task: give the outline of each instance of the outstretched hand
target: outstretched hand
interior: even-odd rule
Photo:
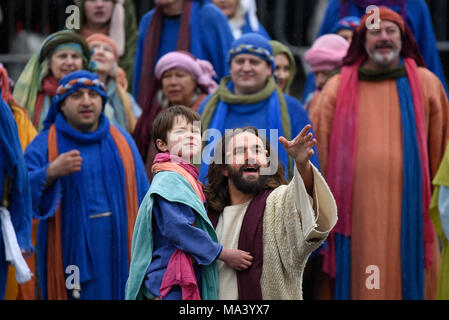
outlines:
[[[311,125],[307,124],[301,131],[292,141],[288,141],[285,137],[279,137],[280,144],[282,144],[288,155],[294,159],[296,166],[304,182],[307,191],[309,195],[313,196],[313,185],[314,183],[312,166],[309,161],[311,157],[314,153],[313,147],[317,144],[317,141],[309,130],[311,129]]]
[[[294,159],[298,167],[302,168],[306,167],[311,157],[314,153],[313,147],[316,145],[317,141],[309,130],[311,129],[311,124],[307,124],[301,131],[292,141],[288,141],[284,136],[279,137],[280,144],[282,144],[288,155]]]

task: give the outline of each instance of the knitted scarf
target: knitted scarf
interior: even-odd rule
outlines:
[[[139,89],[137,95],[137,101],[142,109],[142,114],[137,122],[134,134],[135,141],[142,156],[145,159],[150,141],[151,125],[160,109],[156,99],[155,99],[158,88],[158,82],[154,74],[154,70],[158,53],[160,40],[162,32],[163,17],[163,12],[160,6],[156,6],[154,13],[146,33],[145,44],[143,52],[143,60],[139,83]],[[190,51],[190,19],[192,12],[193,2],[190,0],[185,0],[181,18],[177,46],[177,50]]]
[[[113,259],[118,262],[114,267],[114,276],[117,280],[114,289],[113,296],[117,299],[123,299],[126,280],[128,276],[128,264],[130,260],[131,241],[138,208],[137,187],[133,154],[124,136],[114,126],[110,126],[104,115],[100,117],[99,128],[95,132],[86,134],[77,131],[70,127],[61,114],[57,114],[55,122],[50,128],[48,139],[48,148],[49,163],[57,158],[60,152],[66,152],[75,148],[78,143],[99,143],[102,155],[104,156],[103,177],[107,186],[107,194],[111,205],[114,230],[110,245],[114,247]],[[43,284],[44,292],[46,286],[49,300],[67,299],[65,286],[64,267],[71,264],[79,266],[80,272],[80,283],[85,282],[95,277],[89,240],[89,228],[87,200],[85,192],[82,187],[87,182],[83,181],[81,173],[76,173],[60,179],[62,188],[65,194],[71,195],[71,201],[62,201],[55,215],[49,219],[47,266],[47,282]],[[65,221],[63,224],[61,213],[62,209],[67,212],[64,216]],[[126,218],[120,213],[127,212]],[[111,176],[110,172],[120,173]]]
[[[280,130],[279,135],[283,135],[287,140],[291,140],[291,123],[286,103],[282,92],[275,82],[274,78],[270,76],[264,89],[252,95],[234,95],[229,88],[232,82],[229,76],[222,79],[218,88],[210,98],[201,115],[202,127],[203,134],[208,128],[213,128],[219,130],[223,135],[225,130],[224,124],[228,111],[228,104],[253,104],[266,100],[270,107],[269,126],[267,132],[271,129],[276,129]],[[291,160],[284,149],[280,147],[279,155],[283,163],[287,164],[289,178],[293,178],[293,173]],[[200,172],[207,172],[206,164],[203,161]],[[217,140],[211,143],[217,143]]]
[[[238,249],[250,252],[254,258],[253,263],[247,270],[237,271],[238,296],[239,300],[263,300],[260,282],[263,266],[263,218],[266,205],[266,200],[273,190],[267,189],[257,194],[250,203],[245,213],[240,231],[238,245]],[[221,213],[209,209],[208,215],[215,229]]]
[[[424,267],[430,266],[432,262],[432,252],[433,230],[429,215],[430,195],[430,178],[425,126],[423,98],[415,61],[409,57],[403,59],[407,77],[400,76],[396,78],[400,104],[401,120],[403,133],[403,179],[401,241],[401,253],[403,293],[403,299],[422,299],[424,295]],[[350,299],[350,245],[353,186],[357,152],[358,105],[359,101],[359,67],[365,59],[361,57],[354,65],[343,66],[341,70],[341,77],[333,127],[330,142],[329,154],[328,183],[335,197],[339,210],[339,221],[328,238],[330,248],[324,253],[325,259],[323,269],[336,279],[335,292],[337,299]]]

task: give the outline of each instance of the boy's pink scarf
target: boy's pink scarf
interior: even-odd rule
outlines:
[[[339,213],[338,222],[328,238],[329,248],[324,254],[323,270],[332,276],[336,277],[336,257],[334,237],[336,232],[345,236],[351,236],[351,221],[353,197],[354,178],[357,150],[359,87],[358,70],[366,57],[362,56],[352,65],[341,67],[341,77],[331,136],[330,141],[327,176],[327,180],[336,200]],[[403,58],[412,92],[417,129],[418,147],[422,170],[423,210],[423,221],[425,264],[426,268],[432,264],[432,245],[434,236],[432,224],[429,214],[430,199],[430,175],[424,112],[424,103],[421,86],[418,75],[416,62],[411,58]]]
[[[160,287],[160,293],[161,299],[165,298],[171,290],[173,286],[177,285],[181,287],[182,295],[182,300],[201,300],[195,274],[192,263],[191,257],[184,252],[178,249],[176,249],[170,259]]]
[[[152,170],[153,174],[162,171],[171,171],[176,172],[182,175],[190,184],[200,199],[205,204],[206,198],[203,192],[201,183],[198,180],[199,174],[199,170],[193,165],[187,162],[183,159],[177,156],[166,153],[158,153],[155,158],[153,163]]]

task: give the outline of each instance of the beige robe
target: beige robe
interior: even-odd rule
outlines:
[[[313,167],[314,177],[314,198],[309,197],[305,188],[304,183],[297,169],[294,170],[294,177],[288,185],[283,185],[275,189],[268,197],[263,219],[263,262],[262,273],[260,281],[263,299],[292,299],[297,300],[302,299],[302,278],[305,265],[310,254],[320,246],[336,223],[337,219],[337,214],[335,201],[324,179],[317,169]],[[244,214],[249,203],[226,207],[219,219],[216,230],[219,241],[226,248],[237,248],[240,231]],[[237,281],[236,272],[221,262],[219,270],[220,299],[238,299]],[[232,217],[224,215],[231,213]]]

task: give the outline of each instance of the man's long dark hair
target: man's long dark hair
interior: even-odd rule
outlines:
[[[228,177],[223,175],[223,170],[227,168],[225,163],[227,143],[235,136],[244,132],[250,132],[254,134],[262,140],[268,152],[268,158],[271,154],[275,155],[265,137],[261,135],[255,127],[250,127],[235,129],[226,133],[224,137],[218,142],[215,148],[213,162],[210,164],[207,177],[208,183],[204,188],[204,192],[206,196],[208,205],[208,209],[221,213],[225,207],[230,205],[230,199],[228,187]],[[268,177],[264,189],[274,189],[283,184],[288,184],[284,177],[284,169],[281,163],[279,161],[278,168],[274,174]]]

